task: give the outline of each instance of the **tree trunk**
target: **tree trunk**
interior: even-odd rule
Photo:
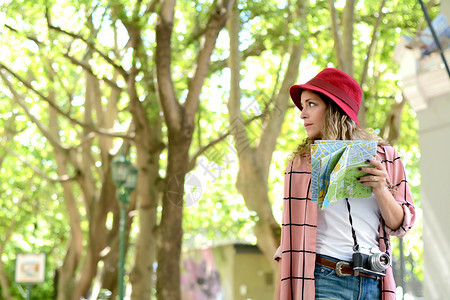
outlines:
[[[343,53],[343,46],[341,38],[342,35],[340,31],[340,24],[335,7],[335,0],[329,0],[329,5],[331,20],[331,28],[333,36],[334,42],[334,47],[337,63],[337,68],[339,68],[343,70],[344,65],[345,65],[344,61],[345,61]]]
[[[67,213],[69,218],[70,228],[70,237],[68,242],[66,255],[62,266],[58,271],[58,293],[57,297],[59,300],[80,299],[76,297],[76,279],[75,275],[82,255],[83,241],[83,233],[81,227],[81,218],[72,185],[72,182],[62,182],[61,185],[63,190],[64,202],[67,208]],[[60,128],[58,118],[58,113],[53,107],[49,107],[49,126],[48,137],[54,149],[57,172],[60,177],[65,176],[69,173],[67,165],[71,163],[71,151],[62,147],[59,143],[59,132]],[[55,93],[53,89],[49,89],[49,100],[55,103]],[[48,76],[49,80],[53,81],[54,75],[51,70]],[[78,170],[78,166],[74,167]]]
[[[188,141],[191,137],[171,137],[169,134],[169,160],[167,170],[167,188],[163,196],[161,221],[158,228],[157,241],[158,268],[157,271],[157,287],[158,299],[164,300],[181,299],[180,280],[180,262],[182,235],[183,193],[184,195],[184,180],[187,164],[189,160],[188,151],[190,144]]]
[[[156,103],[156,97],[147,97],[147,101],[154,101],[148,104],[153,108],[151,113],[153,117],[149,117],[143,104],[139,101],[136,89],[135,74],[138,70],[133,66],[128,84],[128,89],[130,100],[130,111],[133,116],[133,121],[135,133],[135,142],[137,154],[137,162],[139,174],[139,179],[137,188],[138,198],[139,231],[135,246],[135,252],[134,265],[130,275],[130,281],[132,285],[132,293],[131,298],[134,300],[145,300],[151,298],[153,285],[153,266],[156,256],[156,239],[157,209],[160,192],[158,188],[159,174],[160,165],[159,160],[159,156],[164,147],[162,140],[160,108]],[[141,40],[138,38],[140,34],[137,30],[129,34],[134,37],[132,44],[135,54],[140,53]],[[146,57],[141,57],[142,62]],[[146,80],[152,81],[153,77]]]
[[[73,299],[75,284],[75,279],[74,275],[78,266],[82,254],[83,236],[81,225],[81,216],[80,216],[71,183],[67,182],[62,183],[64,198],[64,202],[67,208],[67,213],[69,217],[70,229],[70,238],[67,244],[67,252],[62,266],[58,271],[59,275],[58,280],[58,300],[66,300]],[[57,162],[58,175],[67,174],[66,159],[65,155],[60,151],[55,149],[55,159]]]
[[[112,196],[101,193],[98,195],[95,185],[95,181],[92,168],[96,165],[91,154],[92,141],[89,137],[91,132],[85,129],[83,133],[84,142],[81,147],[81,154],[82,158],[79,166],[81,170],[81,175],[78,181],[82,191],[86,209],[86,214],[89,222],[89,226],[86,252],[81,269],[77,286],[77,293],[76,298],[82,297],[86,297],[90,289],[92,281],[97,272],[97,267],[100,256],[100,251],[106,246],[106,218],[109,207],[109,199],[114,199],[114,193],[115,189],[111,178],[102,178],[102,191],[107,193],[112,192]],[[90,125],[94,124],[92,117],[95,103],[100,101],[101,97],[98,78],[97,78],[86,72],[86,78],[84,122]],[[97,111],[97,114],[101,120],[101,111]],[[110,168],[107,164],[103,168]]]
[[[340,23],[335,9],[334,0],[330,0],[329,3],[331,19],[331,27],[333,35],[335,53],[338,64],[337,67],[351,76],[353,76],[353,34],[354,12],[355,0],[347,0],[344,9],[342,16],[341,22]],[[342,27],[342,33],[341,35],[340,27]]]
[[[14,298],[13,297],[9,291],[10,284],[9,279],[6,273],[5,273],[3,261],[1,259],[0,261],[0,283],[2,294],[1,292],[2,299],[7,300],[14,300]],[[3,253],[1,252],[0,252],[1,255]]]
[[[159,191],[155,190],[157,178],[155,174],[157,175],[159,170],[159,154],[143,153],[137,143],[138,162],[138,166],[146,166],[138,168],[140,173],[138,185],[139,195],[138,209],[139,221],[139,231],[136,239],[134,265],[130,275],[130,282],[132,285],[132,292],[131,299],[136,300],[143,300],[150,299],[153,286],[153,264],[156,259],[156,214],[159,195]]]
[[[243,124],[240,108],[241,93],[240,88],[240,68],[241,62],[239,48],[239,40],[240,22],[239,11],[235,5],[229,21],[230,49],[229,67],[231,71],[230,98],[228,103],[231,131],[234,137],[239,160],[239,170],[236,185],[243,197],[248,208],[256,212],[258,216],[258,220],[255,226],[254,231],[257,238],[259,247],[272,266],[275,274],[279,270],[272,258],[280,242],[280,228],[273,215],[268,193],[268,175],[273,152],[284,120],[285,114],[290,102],[289,93],[289,87],[294,84],[298,76],[298,71],[304,43],[303,41],[296,41],[290,48],[290,57],[284,80],[276,98],[274,107],[267,118],[265,118],[259,144],[254,149],[251,145]],[[294,14],[294,18],[301,18],[304,14],[304,1],[298,1]]]
[[[180,263],[184,182],[189,163],[189,149],[191,144],[194,127],[195,115],[198,109],[200,93],[210,65],[210,58],[220,31],[224,27],[234,0],[227,0],[215,2],[216,7],[212,11],[206,29],[202,46],[197,56],[195,73],[189,84],[189,90],[185,102],[182,106],[176,98],[173,82],[171,76],[171,39],[174,21],[175,0],[166,0],[161,3],[156,30],[156,53],[157,77],[160,100],[168,130],[169,143],[168,148],[168,163],[166,175],[166,189],[164,193],[162,204],[162,214],[157,236],[157,254],[158,258],[157,281],[157,287],[158,299],[163,300],[181,299],[180,282]]]
[[[354,23],[354,14],[355,0],[346,0],[346,2],[343,13],[342,18],[343,34],[342,38],[343,42],[343,71],[352,76],[354,75],[353,64],[354,66],[353,60],[354,62],[353,51],[353,37],[354,27],[353,29]]]
[[[11,284],[7,274],[4,269],[3,260],[0,259],[0,285],[2,293],[1,294],[1,299],[8,300],[14,300],[14,298],[10,292],[10,288]],[[12,219],[10,224],[7,230],[4,235],[1,239],[0,250],[0,257],[4,253],[6,245],[10,239],[15,229],[16,225],[16,219]],[[24,198],[22,198],[18,201],[17,205],[19,208],[22,204]],[[3,159],[3,157],[0,157],[0,166]]]
[[[399,137],[400,131],[401,120],[401,116],[403,108],[407,101],[406,97],[403,94],[402,101],[394,103],[391,110],[390,110],[385,123],[380,134],[382,137],[392,145],[396,143]]]
[[[107,245],[101,254],[104,265],[101,275],[101,287],[107,289],[112,292],[111,299],[115,299],[118,291],[119,256],[120,249],[119,247],[120,233],[119,229],[120,225],[120,212],[119,201],[116,194],[109,199],[112,204],[111,211],[113,215],[113,220],[112,229],[108,231],[107,236],[106,234]],[[126,233],[125,250],[127,250],[129,231],[132,219],[129,212],[135,210],[135,202],[133,197],[134,193],[133,193],[130,200],[131,200],[126,212],[126,222],[125,227]],[[105,185],[105,189],[109,187],[112,191],[116,191],[116,186],[112,187],[111,185]],[[111,177],[111,170],[107,170],[107,174],[104,175]],[[126,258],[126,251],[125,256]]]

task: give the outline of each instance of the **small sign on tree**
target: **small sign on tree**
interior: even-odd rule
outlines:
[[[36,284],[41,283],[45,281],[45,260],[46,258],[44,253],[35,254],[27,253],[18,253],[16,259],[15,280],[17,283],[28,284]]]

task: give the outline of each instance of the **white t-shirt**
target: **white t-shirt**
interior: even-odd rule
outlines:
[[[317,242],[317,248],[316,253],[329,256],[342,260],[352,261],[353,248],[354,244],[348,213],[347,205],[345,197],[332,204],[322,210],[318,209]],[[374,194],[369,198],[349,198],[352,219],[358,243],[362,248],[374,248],[378,249],[378,243],[380,220],[380,211]]]

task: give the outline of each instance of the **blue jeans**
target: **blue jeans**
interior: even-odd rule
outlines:
[[[333,269],[316,264],[314,273],[315,279],[315,300],[374,300],[381,299],[381,285],[380,280],[378,280],[371,278],[359,276],[354,276],[338,277]],[[339,260],[326,256],[323,257],[337,262]]]

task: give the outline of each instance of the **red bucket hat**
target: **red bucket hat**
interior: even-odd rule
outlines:
[[[358,83],[350,76],[341,70],[333,68],[326,68],[320,72],[312,79],[304,84],[290,86],[290,94],[291,98],[296,106],[301,110],[301,94],[303,90],[309,90],[322,93],[332,99],[359,127],[359,122],[357,117],[362,97],[362,90]]]

